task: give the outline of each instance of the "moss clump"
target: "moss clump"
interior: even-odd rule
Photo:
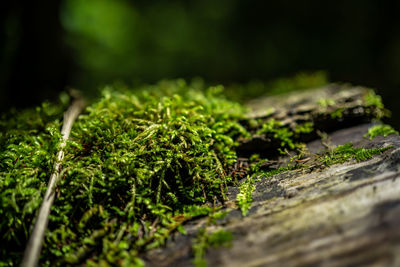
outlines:
[[[328,98],[322,98],[318,100],[317,103],[321,108],[326,109],[331,106],[333,106],[337,103],[336,102],[334,99]]]
[[[312,133],[314,131],[314,127],[312,122],[305,122],[305,123],[297,125],[296,126],[294,131],[296,135]]]
[[[379,124],[381,125],[375,125],[368,129],[368,133],[364,135],[365,138],[369,138],[371,140],[376,137],[378,136],[382,136],[386,137],[386,136],[394,134],[398,135],[400,133],[394,129],[389,125],[383,124]]]
[[[367,149],[365,148],[355,148],[352,143],[345,143],[347,144],[337,146],[334,150],[326,153],[322,158],[322,163],[326,165],[326,166],[330,166],[334,164],[343,163],[349,161],[350,159],[354,159],[358,162],[367,160],[371,158],[375,155],[380,154],[385,151],[392,147],[376,148]]]
[[[45,102],[39,108],[20,111],[12,111],[7,115],[3,115],[0,121],[0,215],[0,234],[2,241],[0,247],[0,266],[6,266],[14,265],[19,261],[30,232],[34,218],[42,200],[46,187],[48,179],[51,173],[60,139],[60,122],[66,103],[55,105]]]
[[[226,186],[232,180],[225,174],[225,169],[236,161],[236,137],[249,135],[238,122],[245,112],[241,106],[221,96],[222,86],[213,87],[203,90],[197,90],[180,80],[130,90],[123,88],[106,88],[101,99],[87,108],[74,125],[66,150],[61,181],[57,190],[57,197],[53,206],[40,263],[45,266],[84,264],[91,265],[111,265],[116,264],[141,265],[140,254],[148,249],[162,245],[172,232],[181,229],[181,224],[188,219],[209,214],[213,210],[206,204],[218,199],[224,202]],[[46,103],[42,107],[13,115],[12,119],[3,118],[1,125],[1,196],[0,213],[3,219],[0,225],[1,234],[8,245],[1,249],[1,265],[11,266],[18,264],[51,173],[60,138],[59,128],[65,106],[53,106]]]
[[[363,100],[366,107],[368,107],[372,108],[372,111],[368,111],[373,113],[372,115],[378,120],[379,120],[385,117],[389,117],[391,115],[390,114],[389,110],[385,109],[382,100],[381,96],[377,95],[374,91],[375,90],[370,89],[365,95]]]
[[[330,113],[330,117],[333,119],[341,118],[343,117],[343,113],[344,109],[343,108],[339,108],[334,111]]]
[[[280,146],[283,148],[295,149],[295,144],[292,137],[293,137],[294,133],[287,128],[285,127],[281,127],[281,123],[280,122],[273,119],[269,119],[266,123],[262,124],[262,125],[261,129],[257,131],[257,134],[260,135],[264,134],[268,136],[270,136],[278,140],[280,140]]]
[[[124,89],[118,90],[107,88],[103,93],[103,97],[86,111],[77,121],[71,133],[71,139],[65,158],[64,175],[60,184],[60,195],[55,202],[42,258],[49,263],[62,265],[84,263],[89,265],[104,263],[138,264],[141,252],[163,244],[171,231],[175,230],[182,221],[176,218],[195,216],[189,208],[193,205],[201,205],[216,198],[224,201],[226,186],[230,181],[224,170],[236,161],[236,137],[248,134],[237,121],[241,119],[244,112],[240,106],[223,98],[220,94],[222,87],[211,87],[204,91],[194,90],[183,81],[179,80],[171,82],[163,82],[158,85],[137,89],[134,93]],[[61,254],[59,247],[64,248]]]
[[[54,203],[40,261],[42,266],[87,265],[143,265],[141,255],[150,249],[163,245],[174,231],[183,231],[182,224],[189,219],[199,216],[208,216],[210,221],[219,217],[210,203],[224,202],[227,185],[235,183],[225,171],[237,161],[236,148],[239,140],[245,140],[250,135],[239,122],[245,121],[243,108],[238,104],[228,100],[221,95],[222,86],[206,88],[178,80],[162,82],[153,86],[145,86],[132,90],[122,87],[105,88],[100,99],[88,107],[75,123],[66,150],[60,183],[57,188],[57,197]],[[2,247],[0,265],[11,266],[18,265],[49,179],[60,140],[60,121],[68,99],[64,98],[64,105],[54,106],[47,103],[36,109],[12,114],[13,118],[3,118],[0,124],[0,180],[0,214],[3,219],[0,224],[0,233],[8,247]],[[316,131],[312,122],[302,122],[293,129],[272,119],[265,123],[260,122],[261,128],[257,133],[269,137],[272,142],[278,141],[274,149],[291,150],[301,147],[299,143],[300,137]],[[271,170],[261,170],[262,161],[258,157],[250,168],[250,176],[241,184],[237,201],[244,215],[250,207],[256,179],[261,176],[266,177],[294,168],[290,166]],[[346,144],[324,157],[326,165],[342,162],[352,158],[363,160],[384,150],[360,150]],[[199,246],[194,246],[195,258],[202,259],[208,245],[218,244],[222,240],[228,240],[229,235],[222,232],[209,235],[206,228],[203,234],[199,233]],[[371,105],[378,105],[371,100]]]

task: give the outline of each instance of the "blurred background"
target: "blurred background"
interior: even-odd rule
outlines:
[[[383,96],[384,103],[393,113],[390,123],[400,129],[400,107],[397,103],[400,84],[400,1],[346,0],[328,1],[312,0],[307,1],[195,0],[136,0],[53,0],[31,1],[3,1],[0,13],[0,111],[15,107],[33,106],[46,99],[56,99],[59,93],[70,86],[94,94],[99,86],[121,80],[127,85],[154,82],[162,79],[202,77],[207,83],[220,83],[228,85],[253,81],[267,81],[282,77],[288,77],[303,71],[307,72],[322,71],[328,74],[331,81],[347,82],[374,88]]]

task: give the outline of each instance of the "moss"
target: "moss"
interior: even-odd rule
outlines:
[[[381,96],[377,95],[374,91],[375,90],[370,89],[365,95],[363,101],[364,99],[364,104],[365,106],[370,108],[371,109],[366,111],[373,114],[371,115],[376,118],[378,120],[380,120],[385,117],[389,117],[390,116],[390,112],[384,107]]]
[[[383,124],[379,124],[381,125],[375,125],[368,129],[368,133],[364,135],[365,138],[369,138],[371,140],[376,137],[378,136],[382,136],[386,137],[386,136],[394,134],[398,135],[400,133],[394,129],[389,125]]]
[[[334,111],[330,113],[330,117],[333,119],[341,118],[343,117],[343,113],[344,109],[343,108],[339,108]]]
[[[375,94],[374,90],[370,89],[366,95],[364,97],[364,101],[367,107],[368,106],[374,106],[378,108],[383,109],[384,107],[381,96]]]
[[[325,109],[331,106],[334,106],[336,103],[334,99],[326,98],[322,98],[318,100],[317,103],[321,108]]]
[[[280,140],[280,146],[283,148],[288,148],[293,149],[295,148],[295,144],[292,137],[293,137],[294,133],[287,128],[285,127],[281,127],[281,123],[280,122],[273,119],[270,119],[262,125],[261,129],[257,131],[258,136],[259,135],[263,135],[261,134],[269,135],[274,138]]]
[[[225,171],[237,161],[236,149],[239,139],[249,138],[250,134],[240,123],[244,120],[245,109],[239,104],[229,100],[222,95],[223,86],[205,88],[179,80],[131,89],[120,86],[108,87],[103,90],[102,97],[87,108],[74,125],[66,150],[61,180],[57,190],[57,197],[54,203],[40,261],[42,266],[85,265],[143,265],[141,257],[147,250],[164,245],[172,233],[178,231],[184,232],[182,225],[188,220],[201,216],[207,216],[210,223],[218,218],[219,214],[210,203],[224,203],[227,185],[234,183]],[[36,109],[11,113],[0,121],[0,172],[0,214],[3,218],[0,224],[0,233],[7,244],[0,252],[0,265],[12,266],[18,264],[53,167],[54,159],[60,140],[60,122],[69,98],[63,95],[59,105],[44,104]],[[309,122],[299,125],[293,130],[274,120],[270,120],[265,123],[253,122],[262,125],[258,133],[269,137],[272,142],[278,141],[277,149],[295,149],[302,146],[296,142],[301,135],[311,133],[315,130],[313,124]],[[258,178],[267,177],[292,169],[297,166],[288,166],[271,170],[260,170],[266,160],[254,155],[248,178],[240,186],[237,202],[245,216],[251,204],[251,196]],[[347,144],[326,155],[324,161],[326,165],[343,162],[351,158],[358,160],[366,159],[384,150],[355,149]],[[214,235],[206,232],[198,234],[199,245],[194,257],[201,262],[207,247],[215,245],[229,239],[229,234],[221,232]],[[371,105],[379,106],[376,101],[368,100]]]
[[[311,122],[305,122],[305,123],[298,125],[296,125],[294,132],[298,135],[302,134],[306,134],[311,133],[314,131],[313,123]]]
[[[51,173],[60,139],[59,128],[66,102],[55,105],[46,102],[37,108],[20,111],[12,111],[6,115],[2,115],[0,122],[0,212],[1,219],[0,224],[0,233],[3,242],[0,246],[0,265],[10,266],[16,264],[20,259],[30,232],[31,226],[42,199],[48,179]]]
[[[236,197],[236,201],[241,210],[242,214],[242,216],[246,216],[249,209],[253,200],[252,199],[252,194],[255,189],[254,181],[252,177],[253,176],[248,176],[239,186],[239,192]]]
[[[105,261],[111,264],[115,262],[131,263],[132,255],[138,255],[142,251],[162,245],[168,237],[168,233],[177,228],[176,216],[193,217],[193,213],[184,213],[190,205],[201,205],[216,198],[224,201],[226,186],[230,181],[223,170],[236,161],[236,138],[247,134],[245,130],[238,122],[244,112],[240,106],[223,98],[220,93],[223,87],[211,87],[204,91],[193,90],[182,80],[169,82],[162,82],[156,86],[141,88],[134,93],[123,89],[119,90],[108,88],[104,90],[102,99],[88,108],[86,113],[79,118],[73,129],[69,149],[65,159],[65,174],[60,185],[61,195],[54,204],[54,216],[49,225],[50,232],[47,237],[47,258],[55,258],[54,252],[59,247],[65,247],[64,258],[59,263],[78,264]],[[85,240],[92,240],[100,230],[102,234],[102,244],[94,243],[85,243]],[[54,239],[65,230],[74,233],[65,239]],[[99,204],[102,208],[102,214],[90,211]],[[116,239],[125,246],[113,246]],[[69,220],[74,217],[76,222]]]
[[[324,155],[323,155],[321,159],[322,163],[326,165],[326,166],[330,166],[334,164],[343,163],[348,161],[352,159],[356,160],[358,162],[367,160],[371,158],[375,155],[380,154],[385,151],[392,147],[376,148],[367,149],[365,148],[355,148],[352,143],[347,143],[344,145],[340,145],[336,147],[333,151],[328,152]]]
[[[222,86],[212,87],[205,90],[196,90],[182,80],[162,82],[154,86],[145,86],[134,91],[124,88],[105,88],[101,99],[87,108],[74,125],[65,155],[62,178],[58,188],[41,257],[41,265],[107,264],[111,265],[116,262],[136,265],[140,263],[140,254],[149,249],[162,245],[173,231],[182,230],[182,225],[187,219],[208,214],[212,211],[206,206],[216,198],[224,202],[226,186],[230,181],[224,170],[236,161],[236,138],[249,134],[238,122],[244,114],[244,109],[239,105],[224,98],[221,94]],[[12,119],[2,121],[1,147],[1,198],[0,213],[3,219],[0,228],[2,237],[13,246],[2,249],[2,264],[11,265],[18,264],[49,177],[60,139],[59,128],[64,106],[59,107],[45,104],[40,108],[23,113]]]

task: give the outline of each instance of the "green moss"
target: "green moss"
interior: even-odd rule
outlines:
[[[334,106],[336,103],[334,99],[326,98],[322,98],[317,101],[317,103],[321,108],[325,109],[331,106]]]
[[[0,265],[5,266],[15,265],[20,259],[30,232],[34,218],[42,200],[43,195],[46,189],[46,185],[51,173],[60,139],[59,127],[65,105],[61,104],[55,105],[46,102],[35,109],[19,111],[12,111],[6,115],[2,115],[0,122],[0,215],[0,235],[3,241],[0,247]]]
[[[61,181],[57,189],[57,197],[54,203],[40,261],[42,266],[87,265],[91,266],[116,264],[138,266],[145,264],[139,257],[148,250],[164,245],[172,233],[178,231],[184,232],[183,223],[198,216],[207,216],[210,223],[218,219],[219,213],[209,203],[224,202],[227,185],[233,183],[232,178],[226,175],[226,170],[236,162],[237,140],[249,138],[249,134],[238,121],[243,121],[245,112],[242,106],[225,98],[222,94],[223,86],[204,88],[181,80],[161,82],[157,85],[145,86],[132,90],[121,86],[108,87],[103,90],[102,97],[87,108],[74,125],[66,149]],[[7,246],[0,250],[0,265],[11,266],[18,264],[25,246],[54,164],[54,159],[60,143],[60,121],[69,99],[64,94],[60,105],[45,103],[37,109],[12,113],[0,121],[0,215],[3,219],[0,223],[0,231]],[[315,130],[312,123],[304,123],[293,130],[274,120],[268,120],[257,133],[265,135],[273,142],[278,141],[277,149],[294,149],[301,146],[295,142],[303,134],[308,134]],[[247,213],[251,205],[256,180],[262,177],[268,177],[296,167],[289,166],[273,170],[260,170],[263,160],[257,155],[251,158],[250,175],[239,187],[237,202],[243,214]],[[349,159],[364,160],[384,150],[356,149],[349,145],[345,145],[326,155],[323,162],[327,165],[343,162]],[[228,234],[220,231],[210,235],[205,228],[204,233],[199,233],[195,249],[195,260],[201,264],[206,248],[230,239]]]
[[[366,95],[364,97],[364,101],[367,107],[368,106],[374,106],[378,108],[383,109],[384,107],[381,96],[375,94],[374,90],[370,89]]]
[[[367,149],[365,148],[354,148],[352,143],[346,143],[345,145],[341,145],[337,146],[334,150],[327,153],[322,157],[322,163],[326,165],[326,166],[330,166],[334,164],[343,163],[348,161],[354,159],[359,162],[367,160],[371,158],[375,155],[380,154],[385,151],[392,147],[376,148]]]
[[[371,109],[366,111],[373,114],[371,115],[378,120],[379,120],[385,117],[389,117],[390,116],[390,112],[386,109],[384,107],[381,96],[377,95],[374,91],[375,90],[370,89],[364,97],[364,104],[365,106],[370,108]]]
[[[306,134],[310,133],[314,131],[313,123],[311,122],[306,122],[302,124],[296,126],[295,131],[295,132],[297,135],[302,134]]]
[[[209,214],[211,210],[206,204],[217,199],[224,201],[226,187],[231,178],[225,175],[225,169],[236,161],[237,137],[249,136],[247,132],[238,122],[245,112],[241,106],[224,98],[221,94],[222,86],[211,87],[206,90],[196,90],[182,80],[162,82],[154,86],[137,87],[134,92],[125,88],[106,88],[101,99],[88,107],[75,123],[66,149],[62,177],[57,192],[41,257],[41,264],[53,266],[83,264],[91,265],[120,263],[130,265],[140,264],[140,252],[163,245],[173,231],[182,230],[182,224],[188,219]],[[3,266],[18,264],[51,172],[60,137],[59,130],[64,105],[58,108],[44,103],[42,107],[1,122],[4,129],[1,134],[1,196],[0,213],[3,219],[0,230],[4,239],[12,245],[1,250]]]
[[[240,106],[223,98],[220,93],[223,87],[212,87],[204,91],[193,90],[182,80],[170,82],[163,82],[154,87],[141,88],[134,93],[123,89],[119,91],[109,88],[104,91],[102,99],[88,108],[85,114],[81,116],[74,126],[64,166],[66,172],[60,185],[61,195],[55,202],[53,216],[50,222],[46,245],[47,251],[43,253],[46,257],[55,259],[54,251],[59,247],[67,247],[64,252],[64,259],[59,260],[60,264],[92,263],[105,261],[111,264],[118,261],[128,264],[141,251],[163,245],[170,232],[177,228],[176,216],[193,217],[191,213],[185,214],[188,206],[201,205],[216,198],[224,201],[226,186],[230,181],[223,170],[236,161],[236,138],[247,133],[238,122],[244,112]],[[66,230],[73,233],[64,239],[55,238]],[[101,233],[102,244],[84,241],[93,240]],[[102,214],[90,210],[101,205]]]
[[[343,117],[343,113],[344,109],[343,108],[339,108],[337,109],[331,113],[330,112],[330,116],[332,119],[341,118]]]
[[[252,177],[253,176],[248,176],[239,186],[239,192],[236,197],[236,201],[241,210],[242,214],[242,216],[246,216],[249,209],[252,203],[252,194],[255,189],[254,181]]]
[[[368,129],[368,133],[364,135],[365,138],[369,138],[371,140],[376,137],[378,136],[382,136],[386,137],[386,136],[394,134],[398,135],[400,133],[394,129],[389,125],[383,124],[379,124],[381,125],[375,125]]]
[[[273,119],[271,119],[267,121],[267,122],[263,124],[261,128],[257,133],[259,135],[265,134],[266,135],[270,135],[274,138],[280,140],[280,146],[283,148],[287,147],[288,148],[293,149],[295,148],[295,144],[292,138],[294,134],[294,133],[287,128],[283,127],[281,127],[281,123],[280,122]]]

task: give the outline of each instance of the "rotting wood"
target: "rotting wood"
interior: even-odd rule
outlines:
[[[53,172],[50,178],[49,183],[38,214],[36,222],[26,247],[21,265],[23,267],[32,267],[37,266],[43,242],[45,231],[47,227],[51,208],[54,201],[56,185],[60,177],[60,173],[62,168],[62,163],[64,156],[64,148],[69,137],[73,123],[77,118],[81,112],[84,106],[84,101],[81,99],[76,99],[64,114],[63,126],[61,131],[62,139]]]

